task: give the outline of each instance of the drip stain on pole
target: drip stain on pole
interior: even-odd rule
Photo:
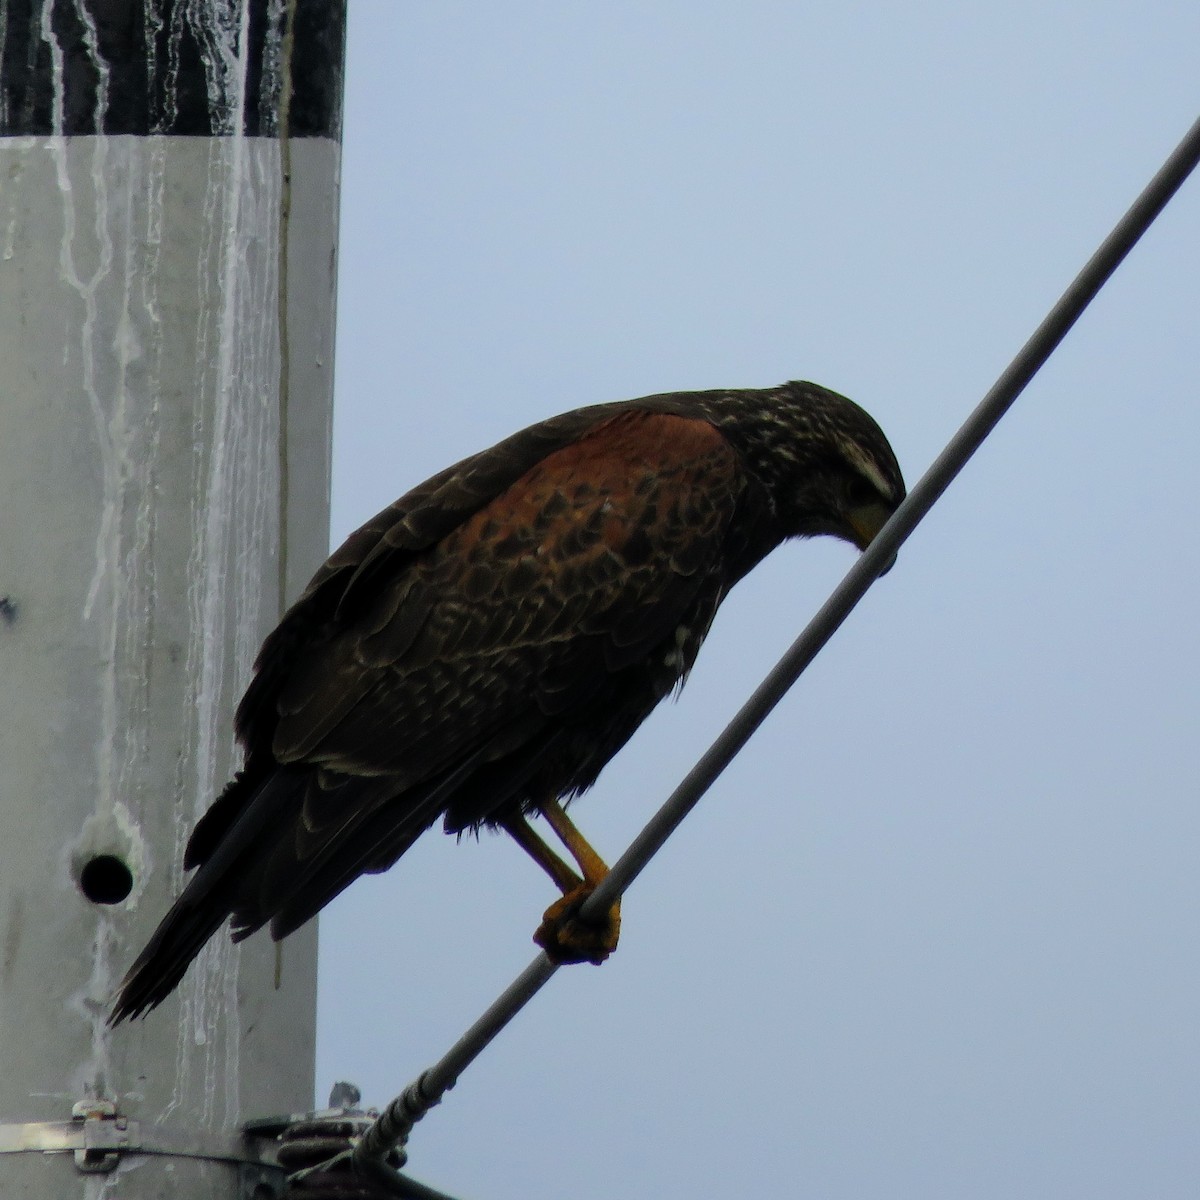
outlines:
[[[21,636],[4,638],[0,738],[6,804],[21,807],[0,873],[0,1009],[23,1036],[0,1038],[0,1122],[70,1122],[73,1102],[113,1104],[115,1113],[92,1132],[104,1138],[119,1120],[219,1140],[252,1114],[310,1107],[315,1017],[315,929],[290,946],[277,990],[274,948],[215,948],[180,1001],[133,1033],[110,1033],[102,1023],[117,977],[180,887],[182,840],[236,765],[230,716],[262,636],[326,553],[337,203],[345,5],[171,0],[149,8],[137,0],[34,1],[0,6],[0,288],[0,354],[5,364],[5,404],[0,406],[0,500],[6,513],[0,634],[19,626]],[[120,1196],[229,1197],[239,1167],[215,1157],[100,1156]],[[0,1194],[39,1200],[85,1194],[71,1154],[0,1153]],[[287,220],[292,236],[282,236],[281,95],[290,72]],[[277,551],[285,504],[295,517],[282,571]],[[305,346],[306,355],[281,356],[285,344]],[[289,397],[286,428],[277,401]]]

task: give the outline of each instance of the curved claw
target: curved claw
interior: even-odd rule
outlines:
[[[594,885],[582,884],[567,893],[548,908],[533,939],[556,964],[588,962],[598,966],[614,951],[618,943],[620,930],[620,902],[615,903],[608,912],[607,919],[600,923],[579,919],[578,911],[594,889]]]

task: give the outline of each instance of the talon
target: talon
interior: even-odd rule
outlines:
[[[545,912],[542,923],[532,938],[556,964],[588,962],[598,965],[605,961],[617,946],[620,930],[620,901],[613,905],[603,922],[584,921],[578,917],[578,911],[594,889],[591,884],[583,884],[570,891],[550,906]]]

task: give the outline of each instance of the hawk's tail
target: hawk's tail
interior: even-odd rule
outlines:
[[[140,1015],[161,1003],[179,983],[193,959],[241,902],[248,869],[261,852],[263,843],[271,844],[270,831],[288,823],[279,819],[303,797],[303,780],[285,769],[269,777],[245,803],[245,810],[223,839],[210,851],[122,981],[108,1021],[111,1026]],[[238,779],[230,790],[246,781]]]

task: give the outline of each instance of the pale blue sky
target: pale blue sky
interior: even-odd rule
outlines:
[[[1199,812],[1196,461],[1200,443],[1200,184],[1190,182],[836,639],[626,898],[622,947],[606,966],[563,970],[413,1134],[411,1173],[465,1199],[776,1196],[855,1200],[1194,1198],[1200,1174]],[[435,469],[553,411],[657,391],[812,379],[858,399],[886,428],[911,483],[919,476],[1198,113],[1200,10],[1192,3],[464,5],[352,0],[347,84],[334,479],[334,540]],[[530,935],[551,895],[546,879],[507,838],[461,843],[431,834],[385,878],[360,881],[322,916],[319,1100],[335,1077],[354,1079],[380,1105],[438,1057],[533,955]],[[853,560],[843,544],[786,546],[730,597],[680,702],[658,713],[573,813],[597,846],[614,858],[797,633]]]

